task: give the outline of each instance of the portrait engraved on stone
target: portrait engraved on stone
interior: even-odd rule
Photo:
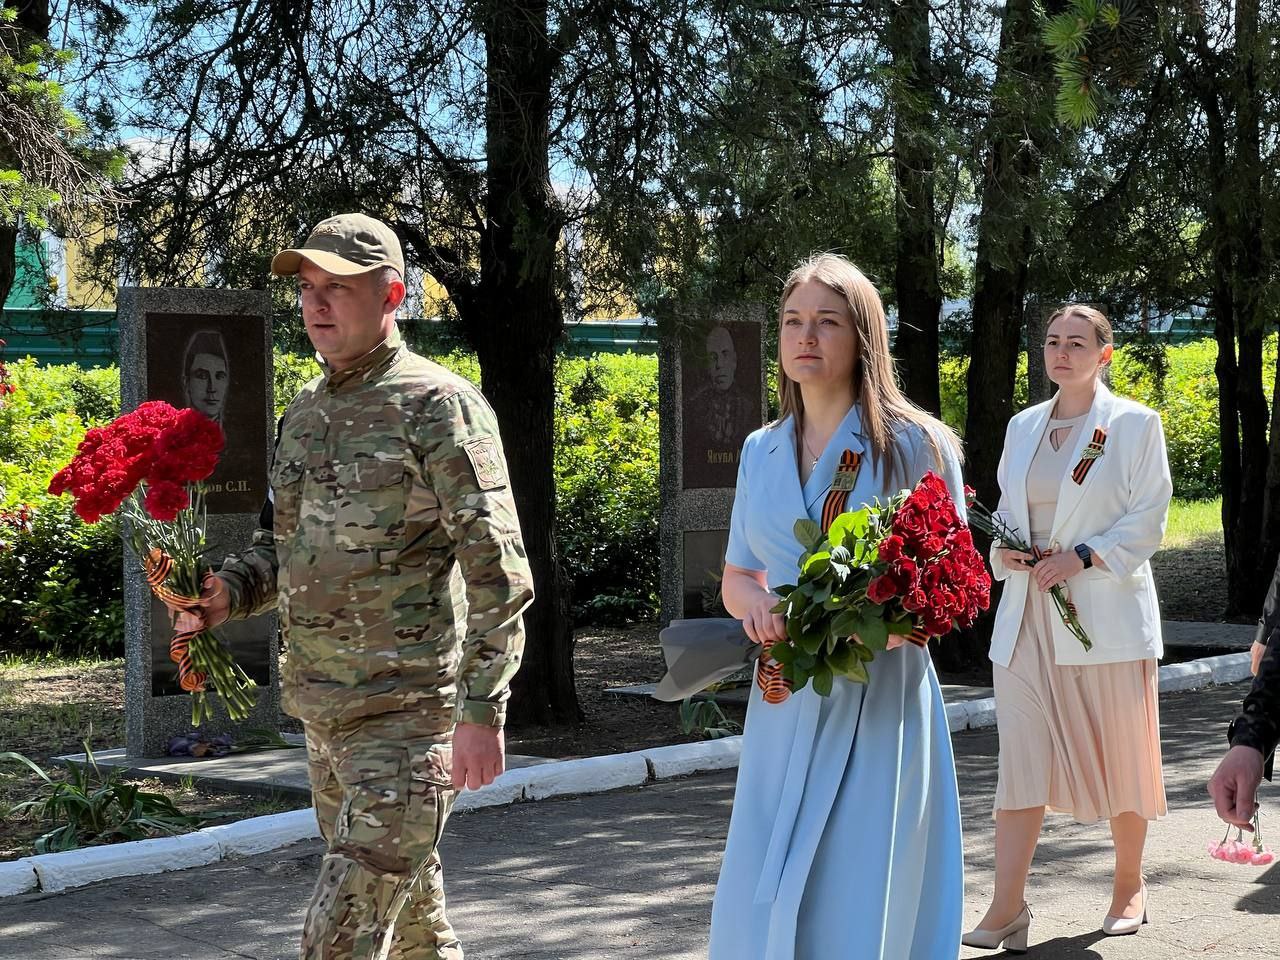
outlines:
[[[707,531],[686,531],[683,535],[683,587],[682,614],[683,618],[714,617],[727,617],[721,594],[721,589],[728,538],[728,530],[711,530]]]
[[[760,402],[760,328],[757,323],[727,322],[713,326],[693,349],[686,349],[682,362],[683,488],[734,487],[741,448],[746,436],[761,425]]]
[[[270,447],[266,424],[267,387],[262,318],[236,315],[191,315],[146,313],[146,335],[147,399],[166,401],[180,408],[193,408],[219,423],[225,435],[225,446],[214,473],[206,481],[206,502],[209,514],[251,514],[256,516],[267,496],[267,458]]]
[[[184,406],[193,408],[223,426],[225,434],[227,425],[223,421],[228,392],[231,387],[227,350],[221,333],[213,329],[200,329],[191,334],[184,351],[182,383]]]

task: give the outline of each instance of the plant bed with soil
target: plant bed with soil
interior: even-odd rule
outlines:
[[[82,752],[85,737],[94,751],[117,747],[124,739],[124,689],[122,661],[27,660],[11,657],[0,663],[0,743],[6,752],[20,753],[44,769],[70,803],[86,806],[74,794],[71,773],[54,757]],[[197,789],[192,782],[168,783],[153,778],[141,779],[122,778],[120,795],[128,797],[136,786],[138,796],[155,795],[165,798],[192,821],[175,831],[182,832],[306,806],[295,798],[251,796]],[[36,841],[64,821],[45,821],[31,811],[15,812],[13,808],[32,798],[49,796],[53,790],[37,773],[19,762],[8,760],[0,765],[0,862],[36,854]],[[137,825],[137,816],[124,832],[155,836],[169,835],[166,830]],[[83,841],[82,846],[133,838],[127,834]],[[88,795],[105,780],[88,771]],[[118,806],[112,808],[112,822],[125,818]]]

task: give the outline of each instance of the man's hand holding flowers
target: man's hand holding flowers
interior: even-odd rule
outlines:
[[[1256,793],[1263,778],[1264,758],[1260,750],[1244,745],[1238,745],[1231,748],[1226,754],[1209,782],[1208,789],[1214,801],[1217,815],[1228,824],[1245,829],[1251,829],[1256,807]]]
[[[223,580],[216,573],[208,572],[204,577],[198,606],[180,607],[167,600],[163,601],[173,615],[173,626],[180,631],[214,629],[229,619],[230,609],[230,594]]]

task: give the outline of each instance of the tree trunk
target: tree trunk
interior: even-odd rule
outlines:
[[[1052,76],[1050,58],[1040,39],[1040,23],[1034,0],[1008,0],[1002,22],[999,61],[993,89],[991,115],[985,135],[986,149],[975,271],[972,336],[967,384],[968,406],[965,428],[966,478],[984,504],[995,509],[999,495],[996,474],[1008,421],[1012,415],[1015,379],[1020,348],[1029,260],[1036,240],[1028,200],[1040,191],[1042,152],[1051,139],[1050,83]],[[939,646],[939,663],[948,668],[977,665],[985,657],[991,626],[990,614],[972,629]]]
[[[996,471],[1004,440],[1005,428],[1013,412],[1014,383],[1020,349],[1028,262],[1036,241],[1028,200],[1040,187],[1042,153],[1050,139],[1048,98],[1052,74],[1050,59],[1039,39],[1040,25],[1033,0],[1012,0],[1006,5],[1000,40],[1000,57],[995,81],[978,231],[970,366],[967,379],[968,405],[965,433],[969,481],[984,503],[994,507],[998,494]]]
[[[937,150],[936,121],[937,94],[932,73],[928,0],[907,0],[892,5],[890,25],[885,37],[893,59],[895,76],[890,90],[895,119],[894,142],[896,245],[895,282],[898,318],[895,352],[904,389],[913,402],[936,414],[940,412],[939,375],[939,321],[942,304],[940,280],[942,241],[935,208],[934,177]]]
[[[1259,75],[1259,0],[1241,0],[1236,6],[1235,75],[1230,86],[1235,98],[1236,142],[1233,183],[1229,196],[1234,206],[1234,228],[1230,234],[1233,245],[1234,277],[1233,294],[1238,345],[1237,404],[1240,423],[1240,503],[1235,540],[1237,580],[1228,584],[1228,615],[1259,612],[1276,562],[1276,546],[1267,533],[1274,530],[1275,520],[1267,515],[1268,466],[1274,455],[1267,445],[1268,412],[1263,379],[1263,347],[1265,336],[1263,297],[1268,272],[1263,255],[1263,201]]]
[[[581,719],[573,678],[571,629],[566,584],[555,546],[556,508],[553,465],[554,369],[563,322],[558,296],[557,245],[562,224],[549,173],[549,126],[553,56],[547,33],[547,3],[506,4],[493,2],[479,11],[487,50],[487,111],[486,226],[481,245],[480,278],[474,295],[460,306],[464,328],[477,351],[482,373],[482,387],[498,417],[537,598],[525,616],[527,643],[523,665],[513,684],[512,723],[574,723]]]
[[[1237,6],[1235,76],[1223,76],[1201,21],[1193,33],[1200,65],[1189,78],[1206,117],[1209,188],[1207,215],[1213,271],[1211,297],[1218,354],[1215,368],[1219,397],[1222,504],[1228,594],[1226,616],[1249,614],[1259,609],[1275,563],[1275,544],[1267,542],[1268,463],[1277,455],[1267,447],[1267,411],[1262,379],[1263,320],[1259,301],[1262,275],[1261,226],[1260,128],[1255,57],[1257,42],[1257,0],[1246,0]],[[1234,145],[1226,117],[1233,115],[1236,122]]]
[[[1042,348],[1047,331],[1047,322],[1051,312],[1047,303],[1033,303],[1029,308],[1024,306],[1024,318],[1025,342],[1027,346],[1027,358],[1028,404],[1035,404],[1051,398],[1057,387],[1048,377],[1044,362],[1044,352]]]

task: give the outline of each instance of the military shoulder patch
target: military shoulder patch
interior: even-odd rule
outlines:
[[[495,439],[489,435],[465,441],[462,445],[473,467],[480,489],[487,490],[503,487],[507,482],[503,465]]]

